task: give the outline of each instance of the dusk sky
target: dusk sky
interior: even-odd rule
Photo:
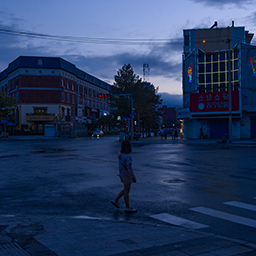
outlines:
[[[116,0],[72,0],[1,0],[0,17],[0,71],[4,70],[10,62],[20,56],[38,56],[61,57],[74,64],[80,69],[112,84],[117,71],[125,64],[131,64],[136,74],[143,78],[143,63],[148,63],[150,70],[147,80],[158,87],[165,104],[169,106],[181,106],[182,82],[183,29],[204,28],[210,28],[216,20],[219,27],[231,26],[234,20],[235,26],[243,26],[251,33],[256,33],[256,0],[166,0],[132,0],[128,1]],[[30,33],[30,37],[22,36],[19,32]],[[6,30],[18,32],[13,35],[4,31]],[[256,44],[256,35],[251,43]],[[52,36],[50,41],[45,35]]]

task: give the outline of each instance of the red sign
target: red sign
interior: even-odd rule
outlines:
[[[191,93],[190,96],[190,112],[198,113],[205,112],[225,112],[229,111],[229,93],[225,91],[226,92],[218,92],[196,93]],[[232,111],[239,111],[239,91],[232,91]]]

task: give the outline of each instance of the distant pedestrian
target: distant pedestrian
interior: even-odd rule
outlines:
[[[164,130],[164,138],[167,139],[167,134],[168,132],[166,128]]]
[[[202,126],[201,125],[200,132],[200,138],[204,138],[204,134]]]
[[[175,139],[175,129],[173,127],[172,132],[172,139]]]
[[[164,135],[164,130],[162,130],[164,129],[160,130],[160,132],[159,132],[161,136],[161,141],[163,139]]]
[[[118,155],[119,163],[119,176],[125,188],[121,190],[117,196],[115,200],[111,201],[112,204],[118,208],[120,208],[118,201],[123,195],[126,206],[126,208],[125,212],[130,213],[134,213],[138,211],[132,207],[130,207],[129,198],[129,194],[132,182],[136,183],[136,179],[132,168],[132,158],[130,154],[132,151],[131,144],[128,140],[124,140],[126,141],[123,141],[121,147],[121,151]]]
[[[174,132],[175,134],[175,139],[178,138],[178,132],[177,127]]]

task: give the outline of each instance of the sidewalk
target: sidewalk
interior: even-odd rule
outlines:
[[[256,244],[252,244],[215,235],[198,231],[180,228],[168,225],[144,223],[135,223],[119,221],[114,221],[109,219],[91,218],[87,216],[67,217],[41,216],[26,217],[18,216],[1,216],[0,227],[0,255],[35,256],[89,256],[120,255],[124,256],[143,255],[153,255],[164,256],[168,255],[179,256],[191,255],[210,256],[217,255],[221,256],[238,255],[246,255],[244,256],[256,255]]]

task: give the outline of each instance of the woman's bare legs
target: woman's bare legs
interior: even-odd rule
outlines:
[[[115,200],[117,203],[119,199],[123,196],[124,196],[124,200],[126,205],[127,210],[128,209],[130,208],[129,201],[129,195],[131,184],[124,184],[124,189],[120,191],[120,192],[117,196]]]

